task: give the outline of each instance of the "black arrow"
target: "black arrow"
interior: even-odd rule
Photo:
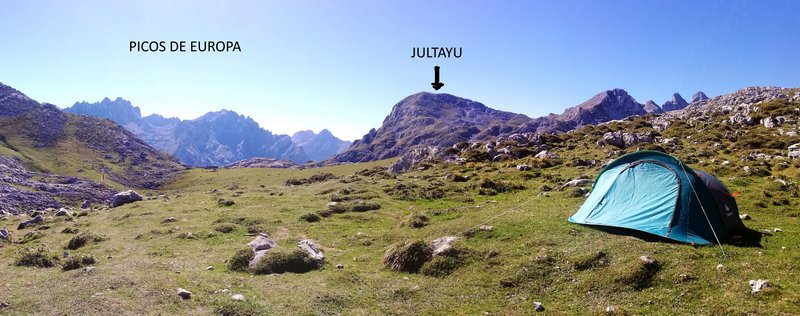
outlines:
[[[432,87],[437,91],[444,86],[444,84],[440,82],[439,75],[440,66],[435,66],[434,69],[435,78],[433,83],[431,83]]]

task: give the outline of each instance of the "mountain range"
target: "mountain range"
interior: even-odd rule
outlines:
[[[262,128],[251,118],[228,110],[212,111],[194,120],[183,120],[176,118],[166,118],[157,114],[142,117],[140,109],[121,97],[114,100],[106,98],[96,103],[78,102],[63,111],[67,112],[109,119],[121,125],[157,149],[172,155],[188,165],[197,166],[212,166],[227,165],[237,161],[255,157],[272,158],[302,163],[312,160],[322,160],[339,152],[351,144],[335,137],[326,129],[317,134],[310,131],[297,132],[294,136],[275,134]]]
[[[632,116],[666,112],[682,109],[689,105],[677,92],[661,106],[650,100],[643,104],[639,103],[623,89],[613,89],[599,93],[581,104],[567,109],[560,115],[553,114],[537,118],[492,109],[481,103],[447,94],[438,94],[422,92],[409,96],[397,103],[379,128],[371,130],[359,140],[355,141],[347,150],[330,158],[331,162],[363,162],[396,157],[416,147],[449,147],[461,142],[478,142],[517,133],[562,133],[582,127],[626,118]],[[709,99],[703,92],[696,92],[692,101],[699,101]]]
[[[130,187],[143,188],[155,188],[170,180],[176,173],[184,168],[176,159],[151,147],[130,132],[111,121],[67,113],[52,104],[40,103],[9,86],[0,83],[0,159],[0,209],[19,211],[80,203],[85,200],[91,202],[102,202],[115,192],[114,188]]]

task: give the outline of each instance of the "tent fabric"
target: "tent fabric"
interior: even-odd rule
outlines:
[[[683,242],[701,244],[713,244],[726,239],[733,230],[743,227],[738,215],[738,209],[734,198],[720,181],[707,173],[695,171],[670,155],[654,151],[639,151],[620,157],[605,167],[597,177],[590,195],[578,211],[568,221],[581,224],[628,228]]]

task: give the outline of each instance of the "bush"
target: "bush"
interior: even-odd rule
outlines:
[[[445,253],[433,257],[433,259],[423,265],[420,270],[420,273],[428,276],[439,277],[444,277],[450,275],[451,273],[467,263],[469,254],[468,250],[455,247]]]
[[[72,256],[67,259],[62,268],[63,271],[68,271],[78,269],[86,266],[90,266],[96,264],[96,260],[94,256],[87,254],[81,254],[76,256]]]
[[[78,228],[69,227],[62,229],[61,233],[70,234],[76,234],[80,231],[79,230]]]
[[[214,230],[218,232],[226,234],[235,231],[237,227],[237,225],[232,223],[222,223],[214,226],[213,229]]]
[[[232,200],[228,200],[221,198],[218,201],[218,206],[223,207],[227,207],[235,205],[235,202]]]
[[[420,228],[426,226],[429,222],[429,217],[424,214],[413,214],[410,218],[407,223],[409,227],[416,228]]]
[[[317,222],[321,219],[319,215],[315,213],[308,213],[300,216],[300,219],[307,222]]]
[[[357,203],[352,204],[351,209],[352,211],[357,212],[364,212],[372,210],[377,210],[381,208],[381,205],[376,203],[360,201],[355,202]]]
[[[416,241],[396,244],[389,248],[384,257],[384,265],[391,270],[416,273],[425,263],[431,259],[433,252],[432,247],[428,244],[421,240]]]
[[[91,242],[98,242],[103,241],[106,239],[98,235],[92,233],[84,232],[72,238],[69,242],[66,248],[71,250],[75,250],[80,248]]]
[[[23,237],[22,242],[21,240],[20,244],[25,244],[33,241],[39,239],[44,236],[44,234],[38,231],[33,231],[26,233]]]
[[[245,248],[238,251],[228,260],[227,267],[230,271],[235,271],[244,272],[248,270],[249,266],[249,262],[252,261],[255,255],[251,248]]]
[[[267,274],[291,272],[294,273],[302,273],[310,271],[318,267],[318,263],[302,250],[298,249],[287,251],[279,249],[273,249],[268,252],[256,265],[252,272],[255,274]]]
[[[45,248],[26,248],[22,253],[20,257],[16,259],[15,264],[17,266],[35,267],[46,268],[53,267],[58,261],[58,257],[51,254],[49,250]]]
[[[491,196],[495,195],[499,193],[508,192],[524,189],[524,186],[515,183],[511,183],[507,181],[497,181],[490,179],[483,179],[479,184],[479,195],[486,195]]]

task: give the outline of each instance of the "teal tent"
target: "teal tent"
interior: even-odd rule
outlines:
[[[715,244],[727,239],[732,231],[743,227],[735,200],[726,187],[717,179],[706,173],[692,169],[670,155],[654,151],[637,151],[623,156],[613,161],[602,170],[596,179],[589,197],[581,207],[569,220],[574,223],[625,228],[644,232],[682,242],[700,244]]]

